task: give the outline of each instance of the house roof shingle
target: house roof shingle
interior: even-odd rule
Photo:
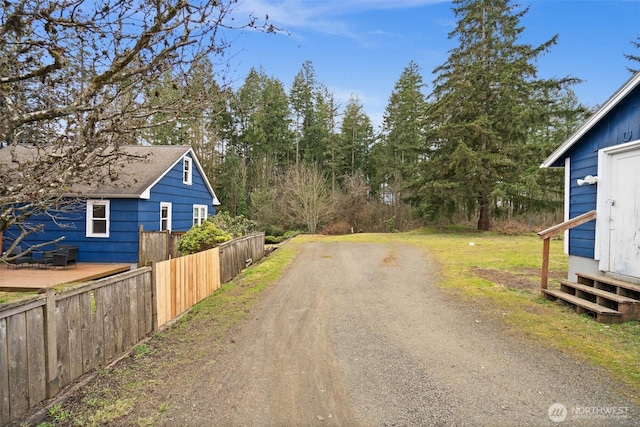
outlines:
[[[85,197],[100,198],[146,198],[151,187],[158,181],[178,162],[188,153],[194,160],[194,164],[202,171],[190,146],[160,146],[128,145],[119,148],[128,156],[115,165],[117,171],[114,180],[104,180],[100,183],[94,184],[76,184],[72,186],[69,196],[76,196],[81,195]],[[4,167],[10,167],[12,163],[10,148],[2,148],[0,152],[0,164]],[[32,148],[19,145],[16,149],[16,155],[20,157],[33,156]],[[209,182],[205,180],[208,188],[213,197],[214,204],[219,204]]]

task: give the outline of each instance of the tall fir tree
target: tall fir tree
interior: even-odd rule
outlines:
[[[265,147],[263,151],[265,158],[270,160],[267,162],[280,170],[284,170],[294,158],[293,134],[290,129],[291,121],[291,112],[287,94],[281,81],[275,78],[265,78],[262,96],[262,113],[259,121],[260,125],[263,130]]]
[[[624,54],[624,57],[631,62],[634,66],[627,66],[627,70],[633,74],[640,72],[640,57],[640,52],[634,53],[628,53]],[[637,50],[640,51],[640,36],[635,39],[637,40],[633,40],[629,43]]]
[[[497,213],[508,218],[525,215],[530,216],[538,214],[553,214],[555,219],[558,213],[562,213],[564,202],[564,174],[562,169],[542,169],[538,166],[589,117],[591,111],[580,103],[572,90],[552,90],[543,97],[550,101],[546,104],[548,120],[541,121],[529,130],[527,140],[520,150],[520,163],[517,180],[499,182],[495,187],[493,194],[501,203],[493,209]]]
[[[394,88],[385,111],[382,129],[379,139],[372,152],[376,172],[376,176],[373,182],[382,189],[384,200],[396,206],[404,200],[409,200],[409,183],[415,179],[416,167],[423,151],[424,131],[424,119],[427,103],[426,98],[422,91],[425,85],[418,65],[412,60],[409,65],[404,69]]]
[[[327,147],[337,138],[336,130],[339,106],[332,92],[323,84],[319,84],[314,93],[314,115],[315,119],[312,126],[308,128],[306,133],[310,142],[306,149],[304,158],[309,163],[314,163],[322,167],[325,167]]]
[[[276,174],[286,168],[292,155],[292,136],[290,128],[290,113],[287,96],[282,83],[276,79],[268,77],[264,71],[251,69],[242,85],[233,96],[229,106],[233,122],[230,130],[228,147],[226,147],[224,169],[225,181],[229,187],[226,191],[233,198],[234,214],[246,214],[250,204],[250,195],[253,190],[268,187]]]
[[[352,95],[346,105],[343,114],[343,118],[340,131],[341,161],[342,159],[341,170],[342,175],[353,175],[359,171],[368,176],[369,172],[369,152],[374,141],[375,136],[370,117],[364,112],[364,108],[360,100],[356,95]]]
[[[149,119],[151,125],[149,128],[142,131],[142,140],[147,143],[154,145],[180,145],[187,144],[187,139],[185,123],[180,117],[177,117],[172,108],[175,103],[182,102],[186,89],[180,80],[180,76],[175,76],[167,71],[156,81],[151,85],[146,88],[146,96],[149,100],[149,103],[155,107],[156,111]]]
[[[301,68],[294,78],[289,94],[289,99],[294,119],[296,151],[296,164],[302,160],[312,163],[321,162],[323,150],[322,145],[326,140],[318,107],[318,103],[324,101],[323,86],[317,82],[316,74],[312,62],[307,60],[303,64]]]
[[[420,209],[426,216],[435,217],[465,210],[469,216],[478,215],[477,229],[488,230],[491,226],[492,207],[500,203],[495,190],[503,183],[521,182],[520,173],[531,160],[524,157],[526,152],[523,148],[529,137],[529,132],[549,119],[549,94],[555,90],[561,90],[577,80],[569,78],[551,79],[538,79],[535,62],[540,55],[548,51],[557,41],[557,35],[538,46],[520,43],[519,39],[524,30],[519,21],[528,12],[507,0],[454,0],[453,10],[458,20],[455,30],[449,34],[449,38],[458,40],[459,45],[451,50],[448,60],[434,71],[437,75],[434,82],[433,103],[428,116],[429,136],[426,147],[428,154],[415,188],[419,194]]]

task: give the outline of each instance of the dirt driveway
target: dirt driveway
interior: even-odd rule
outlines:
[[[599,370],[506,331],[498,319],[501,314],[462,303],[434,285],[439,272],[424,253],[411,246],[399,244],[314,242],[302,244],[298,255],[281,279],[263,292],[248,318],[230,338],[214,337],[216,325],[193,326],[182,342],[156,346],[153,371],[135,368],[120,367],[123,378],[139,375],[144,387],[138,386],[138,401],[113,425],[258,426],[415,426],[452,425],[523,426],[540,425],[640,425],[640,409],[633,399],[616,392],[621,387]],[[186,352],[192,355],[187,362],[181,356]]]

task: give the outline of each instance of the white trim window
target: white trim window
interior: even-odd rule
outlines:
[[[200,225],[205,221],[207,217],[207,213],[208,209],[207,205],[195,205],[194,203],[193,208],[193,225]]]
[[[110,200],[87,200],[86,219],[86,237],[95,237],[108,238],[109,236],[110,222]]]
[[[160,202],[160,231],[172,231],[172,204],[169,202]]]
[[[183,183],[187,185],[192,185],[192,172],[193,160],[189,157],[184,156],[183,161]]]

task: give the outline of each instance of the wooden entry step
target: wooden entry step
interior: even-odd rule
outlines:
[[[561,281],[561,291],[591,302],[617,311],[621,313],[622,317],[621,321],[624,322],[636,319],[640,319],[640,301],[626,296],[617,294],[603,289],[594,287],[587,285],[565,281]]]
[[[611,324],[612,323],[622,323],[622,314],[618,311],[581,298],[570,294],[561,290],[553,289],[543,289],[546,298],[552,300],[560,300],[571,305],[575,308],[577,313],[590,313],[594,314],[597,321],[603,323]]]
[[[639,285],[608,277],[582,273],[577,273],[577,282],[581,284],[610,292],[615,294],[625,296],[640,301],[640,285]]]
[[[609,277],[582,273],[578,273],[576,282],[565,280],[560,281],[560,289],[543,289],[543,294],[547,299],[563,301],[574,307],[578,313],[591,313],[601,323],[620,323],[632,320],[640,320],[640,285]]]

